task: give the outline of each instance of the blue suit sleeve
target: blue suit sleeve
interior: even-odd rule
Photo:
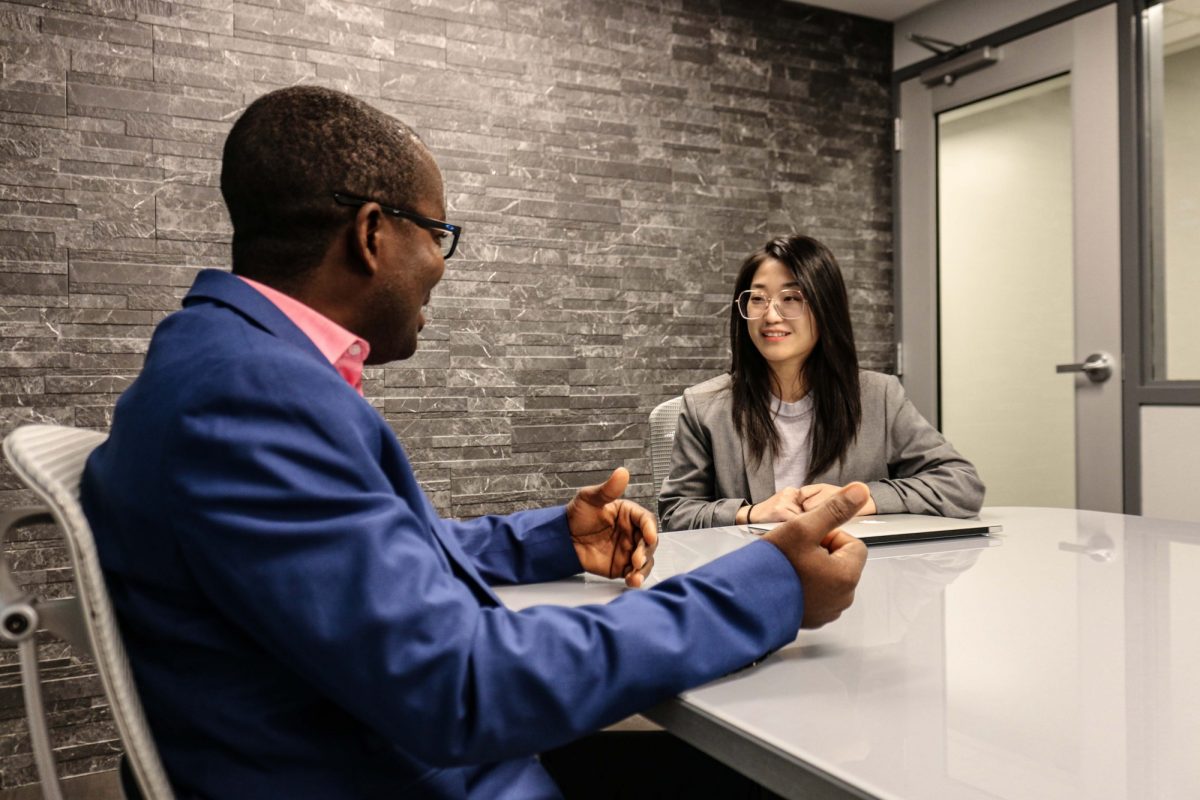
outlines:
[[[603,726],[692,686],[721,676],[792,640],[803,612],[800,585],[783,554],[766,542],[755,543],[699,570],[664,582],[649,591],[630,591],[608,605],[578,608],[536,607],[515,613],[472,591],[435,528],[440,524],[399,451],[381,440],[391,434],[367,405],[332,389],[282,393],[270,389],[285,377],[261,362],[255,371],[230,375],[223,385],[237,391],[192,401],[166,450],[175,454],[167,498],[179,547],[200,588],[229,621],[321,692],[401,748],[434,765],[478,763],[536,753]],[[500,562],[478,546],[490,525],[543,528],[528,541],[551,536],[555,511],[548,517],[453,525],[478,563]],[[518,558],[532,573],[552,573],[551,559]],[[509,570],[505,578],[526,577],[522,568]]]
[[[505,516],[485,516],[465,521],[441,520],[442,528],[458,541],[484,579],[493,585],[540,582],[558,579],[581,572],[582,568],[571,541],[563,507],[518,512]]]

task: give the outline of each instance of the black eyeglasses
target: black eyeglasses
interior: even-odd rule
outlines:
[[[404,218],[433,233],[440,246],[443,258],[448,259],[454,254],[463,228],[460,226],[422,216],[410,211],[386,205],[378,201],[363,197],[337,192],[333,192],[332,196],[338,204],[355,207],[359,207],[370,202],[375,202],[387,213],[395,217]]]

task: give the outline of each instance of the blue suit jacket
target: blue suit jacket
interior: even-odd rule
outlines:
[[[171,779],[181,795],[214,798],[544,797],[558,792],[533,755],[734,669],[793,639],[803,612],[799,584],[782,553],[758,542],[704,568],[602,606],[506,610],[488,584],[556,579],[579,571],[561,507],[460,522],[440,519],[419,487],[396,436],[375,409],[349,387],[300,330],[259,293],[226,272],[201,272],[180,311],[165,319],[153,336],[143,372],[117,404],[110,438],[89,459],[81,491],[147,714]]]

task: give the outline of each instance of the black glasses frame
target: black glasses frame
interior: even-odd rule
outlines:
[[[406,219],[427,230],[439,230],[451,234],[449,248],[445,247],[443,239],[442,250],[443,258],[448,259],[455,253],[459,239],[463,230],[461,226],[426,217],[407,210],[387,205],[373,199],[340,192],[333,192],[332,195],[337,204],[354,207],[359,207],[372,202],[376,203],[387,213],[395,217]]]

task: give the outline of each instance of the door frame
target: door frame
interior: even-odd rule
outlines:
[[[968,89],[938,88],[942,96],[936,106],[930,90],[915,79],[928,68],[984,46],[995,47],[1034,35],[1107,6],[1116,6],[1116,83],[1105,86],[1107,107],[1119,114],[1113,138],[1097,142],[1078,136],[1073,146],[1075,164],[1110,163],[1107,207],[1098,210],[1118,223],[1110,241],[1099,246],[1119,255],[1111,264],[1096,302],[1105,303],[1122,317],[1115,331],[1091,331],[1085,315],[1076,314],[1077,346],[1109,350],[1119,362],[1110,386],[1103,392],[1076,391],[1077,506],[1134,512],[1128,495],[1139,471],[1129,457],[1137,453],[1136,426],[1131,443],[1127,404],[1128,387],[1136,381],[1126,380],[1120,353],[1128,350],[1125,285],[1130,267],[1126,243],[1137,236],[1137,226],[1129,227],[1126,186],[1127,149],[1126,98],[1127,48],[1126,2],[1085,0],[1072,3],[966,44],[953,53],[927,60],[893,73],[893,98],[897,132],[894,189],[897,204],[894,227],[897,262],[895,294],[898,351],[896,367],[915,406],[940,428],[938,324],[935,112],[1066,72],[1071,66],[1071,53],[1029,67],[1022,62],[1015,80],[987,80],[987,71],[971,78]],[[1083,170],[1076,168],[1073,179],[1076,199],[1073,217],[1095,213],[1093,192],[1079,192]],[[1117,431],[1089,431],[1086,440],[1078,433],[1087,419],[1103,414],[1121,421]],[[1099,243],[1074,238],[1074,259],[1091,258]],[[905,154],[929,165],[901,177]],[[906,220],[904,209],[932,209],[925,219]],[[1111,68],[1113,56],[1110,50],[1102,66]],[[913,110],[900,123],[902,107]],[[913,150],[919,141],[925,150]]]
[[[1118,0],[1119,28],[1122,219],[1122,288],[1123,342],[1127,379],[1124,386],[1125,482],[1124,490],[1126,513],[1142,513],[1141,420],[1143,406],[1200,406],[1200,381],[1169,381],[1155,378],[1155,325],[1154,224],[1152,209],[1156,190],[1149,143],[1155,115],[1149,88],[1148,51],[1156,46],[1147,40],[1141,21],[1143,10],[1161,4],[1161,0]]]

